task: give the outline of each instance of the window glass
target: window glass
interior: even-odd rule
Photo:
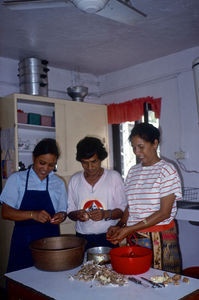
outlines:
[[[132,166],[136,164],[136,158],[135,154],[134,154],[130,143],[128,139],[131,131],[134,126],[135,122],[125,122],[120,124],[120,136],[121,150],[120,148],[121,154],[121,165],[122,177],[125,179],[130,168]],[[159,119],[155,118],[155,113],[149,109],[148,114],[148,122],[158,128],[159,126]],[[144,122],[144,116],[139,122]],[[158,146],[158,155],[160,152],[160,150]]]

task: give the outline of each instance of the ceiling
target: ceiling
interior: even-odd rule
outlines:
[[[18,11],[11,10],[1,5],[0,5],[0,56],[20,60],[26,57],[35,57],[49,60],[49,66],[96,75],[101,75],[112,72],[177,52],[186,49],[199,46],[199,0],[133,0],[132,2],[135,7],[148,15],[140,20],[134,25],[127,25],[93,14],[85,13],[74,7],[70,6],[59,8],[48,8]],[[0,0],[0,4],[4,1]]]

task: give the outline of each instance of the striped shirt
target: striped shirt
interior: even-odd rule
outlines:
[[[140,164],[131,167],[128,173],[125,184],[125,189],[128,201],[129,211],[128,226],[133,225],[141,221],[147,217],[154,213],[160,209],[160,198],[173,194],[175,194],[175,200],[172,209],[170,217],[159,223],[156,225],[162,225],[169,224],[173,220],[175,216],[177,211],[176,200],[180,200],[182,196],[181,188],[181,184],[179,176],[174,166],[170,163],[163,160],[160,160],[159,162],[151,166],[143,166]]]

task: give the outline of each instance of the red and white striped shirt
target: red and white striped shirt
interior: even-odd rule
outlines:
[[[174,218],[176,214],[177,210],[176,204],[176,200],[180,200],[182,196],[181,185],[180,179],[176,169],[172,164],[161,159],[159,162],[151,166],[143,166],[140,164],[131,167],[128,173],[125,184],[125,189],[127,197],[129,209],[129,216],[127,225],[133,225],[141,221],[152,214],[160,209],[160,198],[173,194],[175,194],[175,200],[172,209],[170,217],[159,223],[156,225],[162,225],[169,224]]]

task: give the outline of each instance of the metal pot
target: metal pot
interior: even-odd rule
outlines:
[[[74,235],[67,234],[69,235],[64,235],[57,237],[44,238],[33,242],[29,245],[32,252],[32,255],[35,267],[41,270],[50,271],[54,271],[69,270],[78,267],[83,262],[84,256],[84,252],[86,241],[84,238],[77,237]]]
[[[48,83],[48,79],[46,75],[46,77],[43,76],[43,74],[35,73],[31,73],[33,74],[25,74],[21,76],[19,76],[19,81],[20,85],[22,83],[27,83],[40,82],[48,84],[46,83]]]
[[[48,84],[44,84],[40,82],[34,82],[32,83],[24,83],[20,84],[20,92],[22,93],[34,95],[47,96],[48,96]]]
[[[87,261],[92,260],[99,264],[105,264],[110,262],[110,257],[109,253],[111,249],[110,247],[104,247],[100,246],[102,247],[97,247],[91,248],[87,250]]]
[[[28,57],[30,58],[25,58],[20,61],[19,63],[19,67],[33,66],[42,65],[46,66],[48,63],[48,61],[46,60],[38,59],[40,58]]]
[[[39,73],[40,74],[47,74],[48,71],[49,73],[49,69],[45,67],[41,66],[33,66],[35,65],[31,66],[23,67],[18,68],[19,76],[21,76],[25,74]]]
[[[73,99],[73,101],[83,102],[84,98],[87,96],[88,92],[88,88],[84,86],[75,86],[71,87],[68,87],[67,90],[68,95]]]

